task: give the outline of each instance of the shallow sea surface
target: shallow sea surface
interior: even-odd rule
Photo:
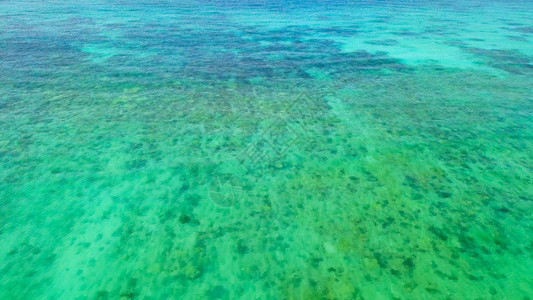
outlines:
[[[0,299],[531,299],[533,291],[533,1],[282,1],[162,0],[26,1],[4,0],[0,2]]]

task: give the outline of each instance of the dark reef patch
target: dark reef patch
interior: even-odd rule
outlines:
[[[339,44],[328,39],[303,38],[317,32],[304,27],[289,27],[283,30],[275,30],[271,32],[256,32],[248,28],[247,33],[251,38],[237,43],[221,44],[217,47],[212,49],[208,47],[199,48],[195,47],[185,47],[184,52],[187,63],[182,71],[190,76],[198,76],[208,79],[229,79],[246,80],[254,78],[263,78],[290,77],[306,79],[311,78],[305,71],[312,67],[320,69],[331,75],[344,72],[368,70],[377,70],[386,68],[400,69],[405,67],[398,61],[387,56],[383,53],[373,54],[363,51],[348,53],[341,52]],[[333,34],[352,35],[354,31],[336,28],[325,28],[317,31]],[[393,40],[384,42],[392,44]],[[261,42],[268,42],[262,45]]]
[[[528,39],[525,38],[521,36],[507,36],[507,38],[511,40],[524,42],[528,42]]]
[[[460,41],[451,41],[446,44],[458,47],[464,51],[479,56],[489,66],[517,75],[523,75],[533,73],[533,61],[531,57],[516,50],[487,49],[467,46],[466,44]]]
[[[513,31],[529,34],[533,34],[533,26],[524,26],[522,27],[517,27],[510,29]]]
[[[367,44],[376,45],[393,46],[398,44],[398,41],[393,39],[386,39],[384,40],[368,40],[364,42]]]
[[[530,57],[519,52],[515,50],[489,50],[480,48],[470,47],[464,47],[465,51],[475,54],[484,58],[489,66],[500,69],[506,71],[510,73],[522,75],[527,74],[533,72],[533,67],[532,62]]]
[[[418,36],[421,34],[411,31],[405,30],[403,31],[393,32],[392,34],[399,36],[406,37],[413,37]]]

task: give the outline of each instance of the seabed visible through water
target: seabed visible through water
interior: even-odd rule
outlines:
[[[3,0],[0,9],[0,299],[531,299],[533,295],[533,207],[532,170],[533,96],[533,1],[275,1],[167,0],[25,1]]]

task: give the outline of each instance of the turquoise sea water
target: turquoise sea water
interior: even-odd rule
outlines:
[[[167,0],[24,1],[4,0],[0,2],[0,299],[530,299],[533,295],[533,138],[533,1],[248,1]]]

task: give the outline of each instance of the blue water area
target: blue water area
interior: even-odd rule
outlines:
[[[0,299],[530,299],[533,295],[533,2],[509,0],[365,1],[84,0],[2,0],[0,8]]]

